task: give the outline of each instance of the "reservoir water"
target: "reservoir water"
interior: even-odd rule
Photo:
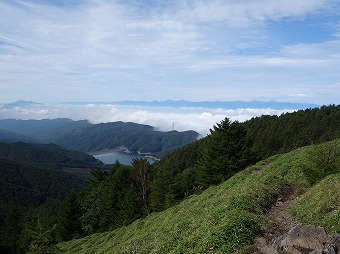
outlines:
[[[127,165],[131,165],[131,162],[133,158],[146,158],[142,155],[130,153],[117,152],[119,151],[116,152],[110,152],[102,154],[96,155],[92,155],[96,158],[102,161],[103,163],[108,164],[114,164],[116,161],[117,160],[122,164]],[[148,160],[151,164],[155,162],[155,161],[149,158],[147,158]]]

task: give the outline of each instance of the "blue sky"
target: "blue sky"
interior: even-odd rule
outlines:
[[[176,0],[128,0],[124,1],[104,0],[0,0],[0,101],[4,102],[22,99],[48,103],[75,101],[166,100],[217,101],[248,100],[271,100],[325,104],[340,104],[340,0]]]

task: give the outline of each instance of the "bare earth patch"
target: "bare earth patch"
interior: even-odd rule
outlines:
[[[282,197],[278,199],[274,205],[266,212],[266,216],[272,223],[269,229],[265,229],[264,234],[265,239],[268,240],[283,234],[290,230],[293,227],[300,223],[294,219],[290,214],[288,210],[291,206],[294,200],[296,199],[295,188],[291,186],[284,186]]]

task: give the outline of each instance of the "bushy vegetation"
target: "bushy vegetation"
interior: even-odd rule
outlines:
[[[312,161],[307,157],[321,146],[312,146],[296,150],[289,153],[272,157],[236,174],[222,184],[208,188],[199,195],[193,195],[185,199],[179,204],[159,213],[153,213],[147,217],[136,221],[130,225],[105,233],[99,233],[80,239],[58,244],[59,248],[66,253],[212,253],[232,253],[236,250],[252,243],[255,235],[260,233],[261,226],[267,222],[262,212],[270,207],[282,193],[285,185],[293,186],[301,192],[307,191],[305,195],[306,200],[310,200],[314,192],[320,190],[318,186],[326,186],[325,183],[331,184],[333,179],[337,179],[334,184],[338,182],[338,173],[331,173],[324,180],[320,179],[314,183],[310,181],[311,174],[318,175],[325,170],[316,166],[315,161]],[[339,211],[338,202],[326,202],[325,206],[331,206],[323,212],[332,214],[326,220],[331,225],[337,225],[338,214],[334,215],[334,211]],[[332,192],[333,200],[340,200],[340,192],[336,189]],[[334,147],[335,141],[324,145],[325,151]],[[317,221],[306,216],[304,223],[316,223]],[[339,163],[336,164],[337,169],[339,173]],[[298,208],[303,200],[296,204]],[[324,204],[314,204],[319,207]],[[339,232],[339,228],[332,231]]]

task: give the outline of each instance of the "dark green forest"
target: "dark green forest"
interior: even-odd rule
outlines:
[[[66,168],[85,168],[103,167],[103,163],[88,154],[76,151],[70,151],[53,144],[35,144],[21,143],[8,144],[0,141],[0,242],[0,253],[20,253],[26,251],[26,246],[32,239],[28,237],[28,231],[33,229],[40,217],[39,226],[53,227],[52,222],[53,220],[49,217],[67,196],[71,193],[77,193],[83,189],[87,180],[83,177],[68,173],[63,170]]]
[[[6,159],[18,162],[25,162],[31,164],[36,164],[41,166],[42,164],[49,165],[57,165],[59,168],[64,167],[94,167],[102,165],[103,163],[92,156],[82,152],[74,151],[65,149],[57,145],[53,144],[40,144],[17,142],[18,143],[8,144],[0,141],[0,158]]]
[[[78,192],[84,188],[85,184],[84,179],[65,172],[48,169],[41,167],[15,162],[5,159],[0,159],[0,229],[0,239],[1,243],[0,248],[0,253],[18,253],[25,252],[27,243],[22,243],[22,238],[27,236],[28,225],[30,227],[37,222],[39,216],[44,222],[46,227],[51,227],[51,221],[49,215],[60,203],[66,196],[72,192]]]
[[[36,191],[39,187],[33,187],[28,177],[21,177],[16,172],[27,172],[38,169],[29,169],[24,165],[11,162],[9,167],[4,163],[1,169],[5,174],[19,177],[6,185],[6,192],[1,198],[1,205],[6,208],[1,218],[1,253],[32,253],[44,250],[53,250],[53,243],[80,237],[97,232],[101,232],[121,227],[149,214],[169,208],[189,196],[198,193],[212,185],[217,185],[248,166],[275,154],[287,152],[299,147],[340,138],[340,105],[331,105],[319,108],[303,110],[278,116],[264,116],[253,118],[243,123],[232,121],[227,118],[213,126],[208,136],[175,151],[163,158],[160,162],[150,165],[146,159],[135,159],[131,166],[121,165],[118,161],[107,170],[97,168],[92,170],[92,176],[81,190],[77,189],[66,189],[69,194],[65,199],[64,191],[57,199],[52,192],[38,203],[21,203],[11,204],[14,196],[29,195],[18,189],[11,193],[7,191],[19,181],[18,185]]]
[[[254,141],[252,148],[255,154],[260,158],[266,158],[274,154],[287,152],[298,147],[329,141],[339,137],[340,129],[340,105],[331,105],[317,108],[302,110],[292,113],[286,113],[279,116],[265,116],[257,117],[245,122],[244,126],[247,130],[248,137]]]

